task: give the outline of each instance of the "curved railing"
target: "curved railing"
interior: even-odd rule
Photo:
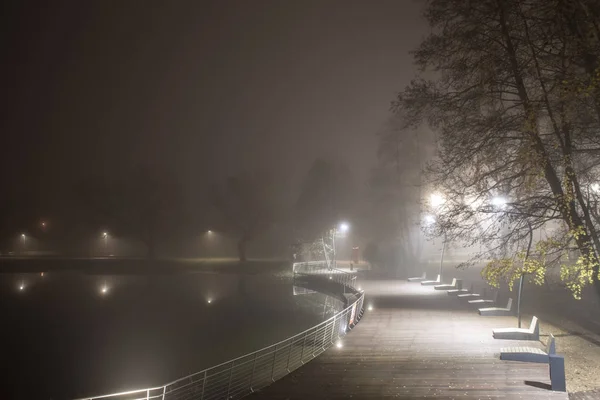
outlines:
[[[294,275],[311,275],[334,281],[342,285],[345,293],[351,291],[356,294],[356,299],[347,307],[329,319],[292,337],[254,352],[182,378],[163,386],[85,398],[80,400],[111,399],[109,400],[148,400],[152,399],[167,400],[201,400],[238,399],[250,394],[257,390],[265,387],[293,371],[323,352],[335,343],[357,323],[362,314],[364,294],[354,287],[356,276],[339,270],[327,269],[323,263],[294,263]],[[328,273],[323,273],[324,267]]]

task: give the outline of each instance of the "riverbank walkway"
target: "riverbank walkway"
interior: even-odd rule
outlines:
[[[404,281],[382,281],[368,280],[361,283],[366,293],[365,315],[358,325],[340,341],[341,347],[335,346],[289,375],[249,397],[251,399],[360,399],[399,398],[411,399],[423,397],[442,399],[568,399],[567,393],[549,391],[549,365],[499,360],[500,347],[530,345],[543,347],[541,343],[499,340],[492,339],[492,328],[514,326],[515,317],[480,317],[475,308],[441,291]],[[540,337],[544,342],[548,337]]]

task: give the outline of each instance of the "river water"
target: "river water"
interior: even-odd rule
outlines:
[[[321,294],[296,287],[295,294],[292,279],[284,274],[245,275],[184,272],[175,274],[93,275],[70,271],[21,274],[0,274],[0,312],[2,317],[3,339],[2,361],[7,368],[2,377],[2,399],[66,399],[162,385],[178,378],[261,348],[298,333],[332,316],[342,305],[340,301]]]

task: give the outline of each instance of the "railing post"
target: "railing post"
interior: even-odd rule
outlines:
[[[303,358],[305,347],[306,342],[307,334],[305,334],[304,341],[303,340],[303,345],[302,349],[301,356],[300,360],[302,364],[304,364],[303,359]]]
[[[274,372],[276,360],[277,350],[277,345],[276,347],[273,354],[274,354],[273,357],[272,366],[271,381],[275,382],[274,381]]]
[[[290,371],[289,367],[291,355],[293,343],[294,343],[293,338],[292,340],[289,344],[289,349],[287,362],[286,367],[287,372],[290,373]]]
[[[208,369],[204,371],[203,383],[202,387],[201,400],[203,400],[204,396],[205,389],[207,380],[207,373]]]
[[[149,397],[150,391],[150,389],[147,389],[146,391],[147,393],[146,400],[149,400],[150,396]]]
[[[163,390],[162,399],[163,400],[165,399],[166,391],[166,386],[163,386]]]
[[[335,330],[337,317],[334,317],[332,324],[332,329],[330,341],[332,345],[334,342],[334,338],[333,338]]]
[[[228,384],[227,394],[227,398],[229,398],[231,383],[232,377],[235,361],[232,361],[232,363],[230,367],[230,372]]]
[[[253,378],[254,378],[256,362],[258,353],[255,353],[255,356],[253,362],[252,375],[251,373],[250,388],[251,392],[253,392]]]

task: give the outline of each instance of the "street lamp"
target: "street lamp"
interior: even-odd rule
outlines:
[[[27,237],[24,232],[23,234],[22,232],[21,236],[22,242],[22,250],[24,254],[26,251],[26,241]]]
[[[338,232],[338,231],[343,234],[347,233],[349,231],[350,227],[348,223],[346,222],[342,222],[337,225],[339,226],[334,226],[334,227],[332,231],[332,252],[333,250],[331,268],[335,268],[336,266],[336,243],[335,238]]]
[[[518,328],[521,328],[521,310],[522,294],[524,282],[524,278],[525,274],[523,270],[521,270],[519,280],[519,284],[517,302],[517,310]],[[495,207],[503,210],[507,207],[510,207],[510,205],[505,197],[500,196],[496,196],[491,199],[491,204]],[[530,222],[527,219],[526,221],[529,231],[529,241],[524,261],[525,263],[528,259],[533,240],[533,229]]]
[[[108,232],[104,231],[102,235],[104,240],[104,251],[106,257],[108,254]]]
[[[435,208],[436,208],[444,204],[445,202],[445,198],[441,195],[437,193],[434,193],[430,195],[430,205]]]
[[[447,236],[445,231],[443,231],[443,241],[440,259],[439,273],[440,277],[440,281],[442,280],[443,264],[445,249],[446,242],[447,240]],[[428,214],[424,216],[424,221],[426,226],[431,226],[435,224],[436,222],[436,218],[432,215]]]

